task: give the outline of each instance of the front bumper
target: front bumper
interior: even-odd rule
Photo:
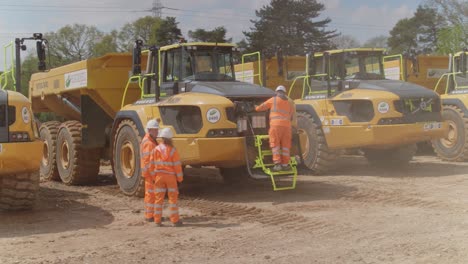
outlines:
[[[43,147],[43,141],[38,140],[31,142],[5,143],[0,143],[0,176],[15,173],[20,173],[38,171],[40,167],[40,162],[42,157]]]
[[[244,137],[228,137],[224,138],[174,138],[174,143],[178,151],[181,154],[183,165],[201,165],[206,166],[229,167],[236,167],[245,165],[245,148]]]
[[[332,149],[338,149],[362,147],[384,147],[405,145],[434,139],[446,137],[448,133],[448,124],[445,122],[426,122],[422,123],[389,125],[372,125],[350,126],[323,126],[323,131],[327,141],[328,147]]]

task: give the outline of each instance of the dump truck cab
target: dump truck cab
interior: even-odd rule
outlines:
[[[468,51],[465,50],[449,56],[448,73],[441,76],[434,88],[434,91],[441,95],[443,110],[443,119],[449,124],[449,132],[446,137],[432,141],[434,150],[441,159],[449,161],[464,161],[468,160],[468,71]]]
[[[306,142],[306,147],[302,149],[302,155],[306,166],[318,173],[328,170],[339,151],[350,148],[361,148],[368,160],[375,165],[385,165],[406,164],[413,156],[416,149],[415,143],[422,141],[443,137],[448,127],[442,122],[440,98],[436,93],[418,85],[396,80],[385,79],[383,61],[384,49],[356,49],[334,50],[316,53],[308,56],[306,67],[307,76],[297,77],[290,89],[290,96],[295,99],[298,116],[298,123],[302,142]]]
[[[225,43],[180,43],[159,48],[151,47],[145,50],[140,49],[142,44],[137,42],[134,51],[133,75],[129,80],[127,87],[133,82],[141,84],[141,99],[127,105],[126,95],[122,100],[122,108],[116,115],[113,128],[113,166],[116,177],[123,192],[130,195],[143,192],[143,179],[140,175],[140,162],[139,144],[145,133],[145,126],[148,121],[155,118],[160,120],[160,128],[169,127],[174,133],[174,143],[180,153],[182,164],[197,167],[204,166],[214,166],[220,169],[222,176],[227,180],[234,180],[247,174],[250,167],[249,163],[255,163],[257,149],[253,140],[249,141],[255,135],[268,135],[268,112],[255,113],[254,107],[276,94],[273,91],[264,87],[234,80],[233,55],[236,51],[235,45]]]

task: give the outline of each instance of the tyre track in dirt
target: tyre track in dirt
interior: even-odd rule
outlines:
[[[427,209],[447,209],[449,205],[438,201],[432,201],[426,200],[419,198],[411,197],[403,191],[395,191],[373,190],[358,188],[356,190],[344,195],[341,199],[342,200],[363,203],[363,204],[370,203],[376,203],[386,205],[396,206],[415,207]]]
[[[262,209],[260,208],[240,205],[224,202],[207,200],[202,198],[197,198],[181,196],[178,202],[180,206],[197,210],[204,214],[213,216],[228,217],[232,217],[237,219],[241,222],[259,223],[265,226],[279,227],[283,230],[294,231],[309,231],[322,234],[332,232],[335,230],[343,230],[340,226],[327,223],[327,222],[315,220],[299,215],[282,211],[275,211]]]

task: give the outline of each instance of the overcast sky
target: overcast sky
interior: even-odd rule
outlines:
[[[92,0],[71,1],[59,0],[0,0],[0,43],[1,47],[16,37],[23,37],[28,36],[33,32],[45,32],[54,31],[68,24],[78,23],[92,25],[107,33],[114,29],[120,29],[125,23],[133,21],[142,16],[152,15],[151,10],[154,0],[102,0],[98,1]],[[329,29],[336,29],[343,34],[355,36],[360,42],[364,42],[370,38],[380,35],[388,35],[389,31],[399,19],[411,17],[422,0],[329,0],[318,0],[325,3],[326,9],[321,16],[332,18]],[[227,35],[237,42],[243,38],[242,31],[250,30],[251,24],[250,19],[254,19],[256,10],[269,3],[270,0],[160,0],[162,5],[167,8],[162,9],[162,16],[175,16],[186,38],[188,30],[192,30],[197,28],[212,29],[217,26],[224,26],[227,30]],[[0,71],[3,67],[3,47],[2,50]]]

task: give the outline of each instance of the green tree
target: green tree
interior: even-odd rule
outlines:
[[[413,49],[417,49],[418,45],[417,44],[417,40],[416,36],[417,36],[418,29],[417,25],[412,18],[406,18],[398,21],[397,23],[390,32],[390,36],[388,39],[388,45],[391,49],[393,53],[397,53],[408,52]]]
[[[125,24],[120,31],[118,35],[118,40],[119,50],[124,51],[129,51],[133,46],[135,40],[142,40],[145,44],[152,45],[156,45],[156,30],[160,27],[161,23],[161,19],[156,17],[146,16],[147,17],[140,18],[133,22]]]
[[[198,29],[197,29],[193,31],[188,31],[188,34],[190,38],[194,41],[207,42],[232,42],[232,38],[227,39],[226,36],[227,31],[223,26],[219,26],[212,30]]]
[[[468,46],[467,40],[468,36],[468,1],[464,0],[426,0],[428,5],[437,10],[437,12],[447,25],[437,33],[437,50],[439,53],[446,54],[450,52],[454,52],[459,51],[463,48]]]
[[[92,46],[93,51],[93,55],[96,57],[104,55],[108,53],[115,52],[119,52],[117,40],[118,32],[114,30],[108,34],[103,35],[100,40],[100,41],[95,44],[93,48]]]
[[[322,50],[330,48],[332,45],[330,39],[338,35],[333,31],[327,31],[326,28],[331,20],[328,18],[319,20],[320,12],[324,10],[324,5],[314,0],[272,0],[269,4],[256,11],[257,20],[250,20],[253,24],[250,32],[243,32],[252,49],[256,50],[273,51],[279,48],[289,54],[303,54],[312,50]]]
[[[178,41],[183,37],[180,28],[178,28],[178,21],[177,23],[175,17],[167,17],[161,21],[161,25],[160,26],[156,31],[156,44],[160,46],[173,44],[174,43]]]
[[[96,28],[97,27],[78,24],[64,26],[56,32],[52,32],[45,34],[46,39],[48,39],[50,56],[53,58],[53,66],[58,66],[86,59],[94,56],[95,46],[102,38],[104,34]]]
[[[465,0],[427,0],[426,2],[428,6],[437,10],[438,14],[448,23],[452,25],[465,25],[465,30],[468,30],[468,26],[466,25],[468,17],[468,2]]]
[[[426,6],[419,6],[416,11],[412,20],[418,27],[417,35],[416,36],[418,44],[418,49],[424,53],[431,53],[435,51],[437,40],[437,32],[445,26],[445,22],[442,17],[438,14],[436,9]]]
[[[456,25],[454,26],[445,28],[439,31],[438,33],[437,52],[441,54],[448,54],[457,52],[462,50],[463,48],[468,47],[468,36],[462,25]]]
[[[174,17],[167,17],[163,19],[155,17],[147,16],[135,21],[124,25],[117,36],[117,45],[119,51],[130,51],[134,44],[135,40],[142,40],[147,45],[169,45],[179,40],[182,36],[181,31],[178,27],[178,23]]]

